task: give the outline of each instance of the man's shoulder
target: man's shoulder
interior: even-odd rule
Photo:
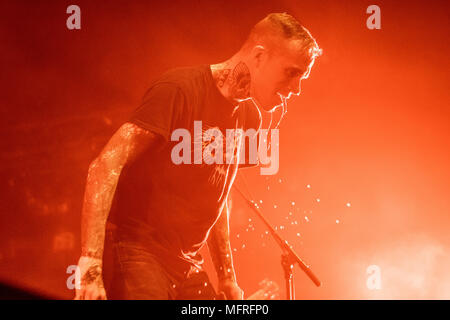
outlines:
[[[195,66],[191,66],[171,68],[163,73],[153,83],[165,83],[174,85],[182,89],[184,89],[193,85],[198,85],[200,81],[204,81],[205,79],[207,69],[207,65],[199,65]]]

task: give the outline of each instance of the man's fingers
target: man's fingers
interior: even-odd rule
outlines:
[[[103,291],[98,297],[97,301],[98,300],[107,300],[106,295]]]
[[[86,291],[85,298],[83,299],[88,300],[97,300],[97,295],[95,290],[94,290],[91,289]]]
[[[85,291],[84,289],[78,289],[80,290],[76,290],[76,294],[74,300],[82,300],[84,299]]]
[[[84,296],[84,300],[106,300],[106,293],[104,289],[105,288],[89,288],[86,292]]]
[[[220,291],[217,296],[217,300],[227,300],[227,298],[224,292],[222,291]]]
[[[97,291],[95,297],[96,300],[106,300],[106,293],[104,288],[100,288],[95,291]]]

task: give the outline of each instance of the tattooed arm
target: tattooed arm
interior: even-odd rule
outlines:
[[[102,258],[103,254],[106,222],[111,206],[116,187],[123,167],[137,157],[156,140],[156,135],[131,123],[124,123],[113,136],[96,159],[92,161],[89,167],[83,206],[81,228],[82,251],[78,264],[81,275],[81,288],[77,290],[75,299],[107,299],[102,278]]]
[[[229,212],[227,203],[226,203],[218,220],[211,231],[210,235],[207,242],[210,253],[218,276],[219,284],[219,292],[223,292],[227,299],[239,300],[243,299],[243,291],[237,286],[235,273],[232,258],[231,248],[229,238],[229,221],[228,216]]]

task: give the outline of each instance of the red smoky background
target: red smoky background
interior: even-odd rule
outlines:
[[[450,299],[450,210],[449,47],[448,1],[135,1],[1,1],[0,6],[1,111],[0,186],[0,281],[58,298],[71,299],[75,293],[66,286],[68,266],[76,264],[80,251],[80,215],[88,165],[140,101],[150,82],[167,69],[180,66],[217,63],[225,60],[238,50],[252,26],[269,12],[288,12],[298,18],[311,32],[323,50],[307,80],[303,82],[301,96],[290,99],[288,112],[280,127],[280,170],[276,176],[261,176],[258,169],[244,169],[238,174],[237,185],[257,202],[268,219],[321,279],[324,285],[317,287],[295,266],[296,299]],[[231,239],[239,284],[248,295],[258,290],[258,283],[265,278],[278,282],[284,299],[284,283],[280,260],[280,251],[263,226],[237,193],[232,192]],[[81,30],[68,30],[66,8],[73,3],[81,8]],[[377,4],[381,10],[381,30],[368,30],[366,7]],[[382,288],[370,289],[368,266],[379,266]],[[207,271],[216,278],[205,250]]]

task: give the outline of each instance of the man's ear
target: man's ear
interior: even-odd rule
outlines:
[[[251,57],[256,67],[258,68],[266,58],[267,56],[267,51],[265,47],[261,45],[257,45],[253,47],[251,51]]]

